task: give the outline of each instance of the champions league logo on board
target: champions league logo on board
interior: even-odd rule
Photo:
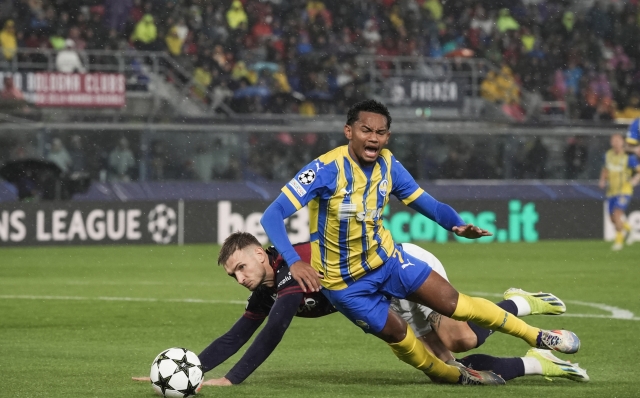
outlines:
[[[177,231],[176,213],[172,208],[168,207],[164,204],[158,204],[155,208],[151,210],[148,217],[149,221],[148,226],[148,230],[153,240],[157,243],[165,244],[169,243]]]

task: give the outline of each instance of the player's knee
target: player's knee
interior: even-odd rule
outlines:
[[[477,339],[475,335],[471,334],[472,335],[467,335],[460,337],[455,340],[451,342],[451,347],[448,348],[455,353],[461,353],[466,352],[472,349],[476,348],[477,343]]]
[[[460,323],[446,324],[444,328],[440,330],[438,334],[449,350],[456,353],[466,352],[477,347],[477,337],[473,331],[464,323]]]

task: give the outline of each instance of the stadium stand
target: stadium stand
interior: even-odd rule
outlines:
[[[607,135],[617,128],[604,123],[640,116],[640,87],[638,83],[638,5],[634,2],[600,2],[557,0],[486,1],[394,0],[367,1],[309,0],[278,1],[128,0],[10,0],[0,5],[0,73],[61,70],[122,73],[126,80],[127,106],[120,110],[99,114],[50,111],[48,121],[85,122],[72,127],[41,125],[6,126],[1,135],[0,161],[49,155],[55,139],[76,152],[73,164],[100,181],[233,180],[267,181],[285,178],[302,166],[297,159],[313,157],[340,140],[340,126],[331,115],[342,115],[348,104],[373,95],[391,106],[400,134],[394,134],[391,148],[418,179],[596,179]],[[461,84],[460,102],[452,109],[405,104],[394,96],[402,86],[387,83],[416,76],[445,77]],[[19,123],[7,113],[22,112],[20,116],[35,119],[38,111],[9,79],[2,78],[0,96],[6,120]],[[236,115],[214,134],[197,127],[178,127],[179,117],[208,116]],[[95,127],[94,117],[105,123],[155,121],[174,124],[160,128],[125,125]],[[453,121],[448,124],[402,122],[408,115],[421,122],[432,115]],[[572,125],[559,132],[526,126],[558,122]],[[488,124],[470,124],[477,120],[507,122],[502,129]],[[265,155],[276,147],[281,156],[272,164]],[[159,96],[170,101],[167,107],[158,106]],[[125,140],[126,156],[117,154]]]
[[[606,120],[637,115],[640,93],[636,78],[640,56],[635,39],[638,35],[638,5],[634,2],[620,2],[603,7],[599,2],[588,2],[590,7],[563,0],[533,1],[460,1],[420,0],[348,1],[328,0],[258,1],[254,0],[209,2],[193,0],[168,1],[116,0],[109,1],[13,0],[3,10],[3,27],[0,37],[3,69],[16,56],[16,47],[64,49],[66,40],[73,40],[77,51],[134,49],[149,51],[166,51],[185,69],[196,83],[191,89],[205,103],[213,100],[209,92],[239,113],[298,113],[308,115],[340,112],[344,105],[361,98],[367,91],[367,70],[356,59],[363,55],[447,57],[464,55],[491,61],[498,72],[487,77],[482,94],[488,101],[496,102],[505,114],[517,121],[532,116],[521,106],[525,90],[528,102],[541,103],[542,111],[572,118]]]

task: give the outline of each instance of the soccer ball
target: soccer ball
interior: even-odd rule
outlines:
[[[151,366],[150,377],[153,389],[160,395],[166,397],[178,397],[182,398],[195,395],[200,390],[203,380],[203,373],[200,361],[196,354],[184,348],[170,348],[160,353],[154,360]]]

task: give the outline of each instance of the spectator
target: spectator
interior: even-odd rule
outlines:
[[[62,142],[59,138],[54,138],[52,142],[50,151],[46,159],[54,163],[61,169],[63,174],[66,174],[70,169],[72,165],[72,160],[69,154],[65,148]]]
[[[544,179],[546,172],[546,164],[548,156],[548,151],[542,142],[541,137],[537,137],[531,142],[527,143],[525,151],[525,155],[522,167],[523,173],[523,177],[527,179]]]
[[[62,50],[66,48],[66,42],[65,38],[61,29],[60,30],[53,34],[49,37],[49,43],[51,47],[55,50]]]
[[[151,149],[150,165],[149,170],[149,180],[163,180],[166,178],[165,171],[168,161],[168,155],[165,143],[161,140],[156,140],[158,141],[153,142]]]
[[[489,71],[481,84],[480,90],[481,92],[481,96],[486,100],[492,102],[499,102],[502,98],[498,85],[497,80],[497,74],[493,71]]]
[[[441,0],[426,0],[422,5],[423,8],[428,10],[429,11],[431,16],[435,21],[439,21],[442,19],[443,15],[443,7],[440,1]]]
[[[56,67],[57,71],[64,73],[75,73],[73,72],[85,73],[86,71],[78,54],[74,49],[75,45],[74,41],[71,39],[67,39],[65,42],[65,49],[59,51],[56,57]]]
[[[196,96],[206,103],[207,100],[207,96],[209,89],[209,87],[212,81],[212,76],[209,69],[206,65],[201,65],[195,68],[193,79],[195,85],[193,89]]]
[[[588,150],[583,138],[579,136],[575,136],[570,138],[564,151],[565,171],[565,179],[575,179],[585,170],[587,162]]]
[[[108,159],[108,165],[110,174],[109,179],[112,181],[121,181],[125,182],[131,180],[131,173],[136,162],[132,152],[129,147],[129,143],[127,139],[123,137],[120,140],[117,146],[110,153]]]
[[[71,159],[71,172],[87,172],[86,155],[82,143],[81,137],[78,135],[73,135],[71,139],[71,147],[70,145],[69,155]]]
[[[463,154],[459,150],[455,148],[455,145],[452,145],[449,150],[448,156],[445,160],[440,166],[441,173],[440,178],[447,179],[460,179],[465,177],[466,173],[466,163]]]
[[[152,51],[157,49],[156,45],[157,35],[157,28],[154,21],[154,17],[150,14],[145,14],[137,24],[136,23],[135,29],[131,37],[131,41],[137,49],[145,51]]]
[[[200,144],[196,149],[196,154],[192,162],[193,168],[195,173],[197,177],[200,181],[207,182],[211,181],[213,174],[213,168],[215,161],[216,163],[215,155],[208,144]]]
[[[227,23],[231,30],[246,30],[248,27],[248,17],[246,13],[240,0],[233,0],[230,8],[226,14]]]
[[[182,47],[184,43],[184,39],[183,41],[178,34],[178,30],[175,26],[170,28],[169,32],[165,38],[165,42],[168,50],[170,54],[176,57],[182,55]]]
[[[0,98],[4,101],[11,102],[13,101],[20,102],[24,101],[24,94],[20,90],[20,89],[15,86],[13,78],[10,76],[5,76],[3,80],[3,88],[0,92]]]
[[[105,10],[105,20],[107,28],[118,32],[122,32],[125,29],[127,18],[128,20],[130,11],[133,6],[133,0],[110,0],[104,2]]]
[[[517,30],[521,27],[516,20],[512,17],[508,8],[504,8],[499,11],[499,16],[496,22],[497,29],[500,33],[504,33],[511,30]]]
[[[487,17],[485,9],[480,5],[478,5],[475,10],[474,15],[470,23],[470,28],[479,30],[480,35],[485,38],[490,37],[493,31],[494,25],[495,27],[495,22]]]
[[[7,20],[5,23],[3,28],[0,32],[0,45],[2,48],[2,52],[4,59],[8,61],[12,60],[15,56],[17,49],[17,41],[15,29],[15,24],[13,20]]]

